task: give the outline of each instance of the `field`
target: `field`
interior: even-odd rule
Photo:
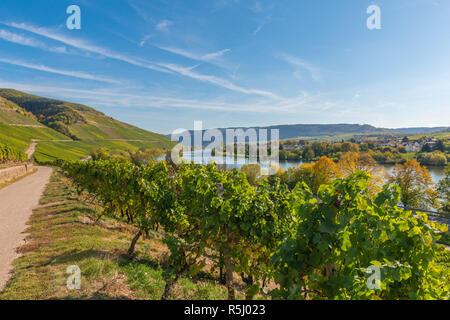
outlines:
[[[79,197],[70,182],[59,174],[55,172],[41,202],[42,207],[35,210],[29,222],[27,243],[19,249],[23,255],[14,262],[14,276],[0,296],[0,300],[9,299],[160,299],[165,283],[162,276],[167,248],[161,241],[161,235],[156,232],[151,233],[150,238],[138,242],[135,255],[132,260],[127,254],[128,245],[136,231],[132,227],[109,220],[102,220],[96,226],[94,217],[98,214],[98,208],[88,203],[84,197]],[[180,279],[169,299],[226,299],[226,288],[215,279],[206,274],[201,273],[195,277],[186,276]],[[82,290],[69,291],[66,287],[66,268],[71,265],[78,265],[82,271]],[[237,298],[244,298],[244,292],[238,291]]]
[[[162,240],[165,235],[163,230],[149,232],[147,236],[137,242],[135,253],[131,257],[127,252],[131,241],[137,230],[134,226],[104,217],[97,220],[103,209],[86,193],[79,195],[70,180],[55,171],[40,202],[41,206],[35,209],[29,222],[27,231],[28,235],[26,243],[18,251],[23,255],[14,261],[14,275],[0,295],[0,300],[19,299],[144,299],[157,300],[161,298],[166,282],[164,274],[169,265],[168,256],[171,252]],[[211,261],[207,259],[205,267],[193,276],[185,272],[170,291],[169,299],[189,300],[227,299],[227,289],[219,280],[218,272],[210,272]],[[68,276],[67,267],[76,265],[81,269],[81,290],[69,290],[66,285]],[[245,299],[245,285],[242,281],[240,275],[236,273],[234,279],[237,299]],[[440,253],[436,261],[450,268],[450,256],[449,251]],[[270,299],[270,294],[260,293],[253,298],[258,299]],[[272,290],[277,287],[273,282],[268,285]]]

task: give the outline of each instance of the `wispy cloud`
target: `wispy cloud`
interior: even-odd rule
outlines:
[[[144,36],[141,40],[139,44],[142,48],[145,44],[152,36],[151,34],[147,34],[149,35]]]
[[[90,44],[82,40],[67,37],[52,31],[46,28],[41,27],[37,27],[24,23],[2,23],[14,28],[27,31],[65,44],[75,48],[89,52],[98,54],[105,57],[117,60],[131,64],[137,66],[162,72],[169,72],[152,64],[144,61],[140,61],[136,59],[132,58],[116,53],[104,48]]]
[[[164,67],[172,71],[176,72],[180,74],[203,82],[207,82],[233,91],[242,93],[247,94],[263,96],[269,98],[279,100],[284,100],[281,97],[271,92],[255,89],[250,89],[239,86],[226,79],[221,78],[214,76],[209,75],[205,75],[195,72],[192,67],[188,68],[173,64],[160,64]]]
[[[317,97],[304,94],[294,99],[281,102],[275,102],[264,99],[256,100],[245,103],[232,103],[218,99],[207,100],[205,99],[187,99],[177,96],[176,98],[167,96],[161,96],[139,92],[131,92],[125,88],[121,89],[79,89],[68,87],[60,87],[31,84],[15,83],[0,80],[0,87],[9,87],[24,91],[67,100],[71,100],[93,106],[119,107],[148,108],[158,108],[163,109],[172,108],[206,110],[215,110],[239,112],[273,113],[281,110],[292,113],[305,112],[312,109],[318,111],[322,110],[321,107],[327,103],[319,103]]]
[[[118,84],[119,82],[115,80],[104,77],[100,77],[89,74],[82,72],[57,69],[49,67],[42,65],[38,65],[25,62],[17,60],[9,59],[0,57],[0,62],[3,63],[14,65],[26,68],[45,72],[62,75],[83,79],[87,80],[91,80],[104,82]]]
[[[300,58],[292,56],[285,54],[281,54],[280,58],[292,66],[296,68],[296,71],[294,71],[294,75],[302,79],[302,75],[304,71],[308,72],[310,75],[313,81],[318,82],[322,82],[322,78],[320,70],[311,64]]]
[[[265,18],[257,27],[253,32],[254,37],[255,36],[262,30],[264,26],[268,24],[271,20],[271,17],[269,16]]]
[[[63,46],[56,47],[52,47],[47,45],[44,43],[33,38],[28,37],[7,31],[7,30],[0,29],[0,38],[7,41],[21,45],[26,46],[38,48],[47,51],[55,52],[60,53],[67,53],[67,48]]]
[[[213,84],[233,91],[251,95],[257,95],[279,100],[283,100],[283,98],[271,92],[257,89],[246,88],[238,85],[226,79],[211,75],[206,75],[195,72],[193,67],[186,67],[175,64],[168,63],[148,62],[140,59],[132,58],[119,54],[98,46],[90,44],[82,40],[67,37],[43,27],[37,27],[24,23],[2,23],[14,28],[24,30],[65,44],[75,48],[100,55],[108,58],[117,60],[141,67],[167,73],[176,73],[196,80]],[[183,52],[185,55],[189,55],[198,59],[202,59],[205,61],[212,61],[223,55],[231,49],[225,49],[220,51],[202,56],[193,55],[185,51],[178,51],[179,54]]]
[[[215,52],[202,55],[190,52],[186,50],[178,48],[173,47],[157,46],[159,49],[179,55],[194,60],[206,62],[211,62],[216,60],[220,58],[228,52],[232,50],[230,49],[225,49]]]
[[[157,24],[156,27],[157,30],[163,32],[169,32],[169,27],[173,25],[173,22],[168,20],[163,20]]]

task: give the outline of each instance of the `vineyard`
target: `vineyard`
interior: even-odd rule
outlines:
[[[163,236],[163,241],[169,250],[167,266],[163,273],[165,287],[161,299],[166,299],[181,276],[205,272],[208,260],[208,272],[226,285],[229,299],[235,299],[235,277],[240,276],[246,285],[246,298],[252,299],[260,292],[277,299],[445,299],[449,297],[449,270],[444,257],[448,256],[444,247],[435,243],[448,228],[429,221],[426,215],[413,216],[411,212],[398,208],[400,190],[392,185],[387,185],[375,196],[369,190],[370,175],[362,171],[321,186],[315,194],[304,183],[300,183],[291,191],[276,178],[253,185],[248,182],[245,174],[236,170],[223,172],[212,165],[185,164],[177,166],[164,162],[136,165],[125,161],[109,160],[84,162],[65,162],[59,163],[66,175],[71,178],[81,192],[86,192],[104,209],[97,219],[108,217],[135,227],[138,231],[129,247],[128,254],[132,256],[139,239],[157,229]],[[371,266],[379,267],[381,276],[378,288],[369,289],[367,269]]]
[[[7,162],[18,162],[27,161],[28,158],[25,152],[16,149],[6,145],[0,144],[0,163]]]

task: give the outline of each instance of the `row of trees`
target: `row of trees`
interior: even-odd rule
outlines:
[[[130,255],[139,237],[157,226],[162,228],[165,242],[170,252],[169,266],[164,273],[166,285],[162,299],[167,299],[171,288],[182,274],[195,275],[205,267],[207,258],[213,262],[212,273],[218,270],[225,278],[229,299],[235,299],[234,276],[239,273],[247,286],[247,298],[253,298],[268,281],[276,281],[278,289],[272,291],[272,297],[283,299],[325,298],[329,299],[384,298],[448,298],[449,287],[448,270],[435,262],[436,252],[444,249],[437,246],[438,233],[446,229],[429,221],[425,215],[415,218],[412,214],[397,207],[400,197],[400,189],[389,184],[372,196],[370,188],[370,174],[360,171],[349,174],[348,178],[330,181],[313,190],[304,183],[299,183],[291,190],[276,177],[251,185],[245,174],[237,170],[227,171],[217,169],[215,165],[184,164],[177,166],[163,162],[150,162],[144,165],[137,165],[127,161],[110,160],[101,161],[63,163],[62,167],[78,187],[94,195],[103,204],[104,214],[133,225],[139,230],[130,247]],[[366,269],[370,265],[376,265],[383,271],[380,290],[372,289],[365,285]]]
[[[370,178],[368,181],[369,191],[373,195],[381,191],[382,187],[387,183],[393,183],[400,187],[401,194],[401,202],[403,206],[411,208],[427,209],[431,208],[447,210],[445,204],[441,205],[438,200],[440,196],[439,192],[442,188],[437,189],[427,169],[414,160],[410,160],[402,164],[397,164],[389,175],[384,169],[378,166],[375,160],[366,153],[349,152],[343,155],[339,161],[335,162],[331,159],[326,157],[322,157],[315,162],[301,165],[302,166],[289,168],[287,171],[279,169],[276,176],[292,190],[299,183],[305,182],[315,195],[322,185],[332,183],[335,179],[346,178],[358,171],[364,171],[370,173]],[[256,184],[263,178],[260,174],[261,168],[257,165],[245,165],[241,170],[246,173],[251,183]],[[441,190],[441,198],[443,198]]]
[[[11,147],[7,145],[0,144],[0,163],[9,162],[23,162],[28,160],[27,154],[24,152],[20,150]]]
[[[95,161],[98,160],[110,160],[114,159],[118,160],[127,161],[128,160],[137,165],[147,164],[155,161],[159,158],[163,156],[166,152],[165,150],[156,148],[141,148],[136,151],[121,152],[119,153],[110,152],[104,148],[99,148],[101,149],[92,150],[90,154],[91,159]]]
[[[284,148],[293,146],[294,140],[281,142],[280,147],[280,160],[301,161],[310,161],[317,160],[324,156],[332,159],[336,161],[340,159],[345,153],[352,152],[364,153],[370,155],[377,163],[384,164],[393,164],[404,163],[410,159],[407,153],[406,148],[402,146],[398,147],[392,147],[388,146],[382,147],[378,147],[371,143],[361,143],[361,144],[349,142],[338,143],[326,142],[317,142],[309,143],[303,140],[299,140],[298,144],[304,148],[300,149],[295,149],[285,150]],[[422,150],[416,157],[419,162],[423,165],[445,166],[448,162],[445,152],[444,142],[439,140],[435,150],[429,149]]]
[[[447,157],[443,152],[439,151],[433,151],[435,152],[423,153],[419,153],[417,156],[417,160],[423,165],[439,166],[443,166],[447,165],[448,162]]]

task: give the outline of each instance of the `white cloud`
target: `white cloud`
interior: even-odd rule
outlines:
[[[140,42],[140,45],[142,48],[145,44],[152,36],[151,34],[144,36]]]
[[[267,16],[257,27],[253,32],[254,37],[255,36],[261,31],[264,26],[268,24],[271,20],[271,16]]]
[[[81,50],[101,55],[105,57],[117,60],[131,64],[137,66],[162,72],[169,72],[150,63],[131,58],[128,57],[88,43],[82,40],[78,39],[71,38],[58,34],[46,28],[40,27],[36,27],[29,25],[25,23],[4,23],[5,25],[30,32],[53,40],[58,41]]]
[[[292,66],[296,68],[297,68],[295,72],[294,70],[294,75],[298,78],[302,79],[303,78],[302,73],[300,70],[306,70],[310,75],[313,81],[318,82],[322,82],[322,77],[320,72],[318,68],[307,62],[302,59],[288,55],[284,54],[280,56],[282,60],[283,60]]]
[[[221,57],[228,52],[232,50],[230,49],[225,49],[215,52],[203,55],[202,58],[203,59],[207,61],[216,59]]]
[[[161,66],[185,76],[204,82],[207,82],[233,91],[242,93],[247,94],[263,96],[271,99],[284,100],[281,97],[271,92],[255,89],[250,89],[239,86],[233,83],[226,79],[220,78],[215,76],[207,75],[200,74],[193,71],[193,68],[188,68],[173,64],[161,64]]]
[[[163,20],[156,25],[156,29],[162,32],[169,32],[169,27],[173,25],[173,22],[172,22],[168,20]]]
[[[25,46],[33,47],[48,51],[60,53],[67,53],[67,51],[66,47],[62,46],[56,47],[51,47],[42,42],[32,38],[23,36],[15,33],[10,32],[6,30],[0,29],[0,38],[7,41]]]
[[[0,62],[3,63],[14,65],[30,69],[51,73],[68,76],[87,80],[91,80],[117,84],[119,82],[115,80],[104,77],[93,76],[93,75],[77,71],[73,71],[57,69],[49,67],[42,65],[31,64],[26,62],[22,62],[22,61],[3,58],[0,57]]]
[[[0,87],[6,87],[46,96],[55,97],[65,100],[71,100],[83,103],[92,106],[121,107],[154,108],[158,108],[162,109],[173,108],[203,110],[264,113],[283,112],[298,114],[312,110],[319,112],[326,103],[318,102],[320,97],[303,94],[294,99],[286,100],[282,102],[275,102],[265,99],[255,100],[244,103],[230,103],[219,98],[211,100],[185,99],[177,95],[177,97],[160,96],[151,94],[147,94],[140,91],[135,93],[125,88],[117,89],[91,89],[87,90],[64,87],[47,86],[33,84],[15,83],[7,82],[0,80]]]
[[[200,61],[207,62],[211,62],[220,58],[228,52],[232,50],[230,49],[225,49],[215,52],[202,55],[190,52],[186,50],[172,47],[158,46],[157,46],[159,49],[176,54],[182,56],[186,57],[190,59]]]
[[[105,57],[125,62],[137,66],[162,72],[169,73],[173,72],[196,80],[213,84],[233,91],[251,95],[257,95],[279,100],[284,100],[280,96],[268,91],[246,88],[237,85],[226,79],[210,75],[205,75],[194,72],[192,67],[185,67],[174,64],[166,63],[150,63],[143,60],[131,58],[111,51],[101,47],[90,44],[82,40],[67,37],[54,32],[46,28],[32,26],[25,23],[13,23],[4,23],[5,25],[30,32],[53,40],[61,42],[69,46],[92,53],[96,53]],[[199,58],[212,60],[216,59],[230,50],[229,48],[218,52],[201,56]]]

